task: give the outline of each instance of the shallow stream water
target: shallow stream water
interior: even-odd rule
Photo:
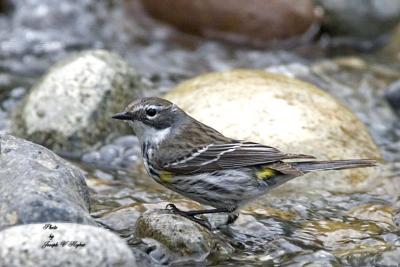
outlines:
[[[227,258],[210,257],[199,261],[210,265],[253,266],[277,265],[288,266],[302,266],[315,263],[311,266],[339,266],[343,265],[362,266],[398,266],[400,259],[400,237],[398,229],[391,218],[399,206],[400,174],[400,126],[399,119],[388,105],[383,96],[383,90],[392,83],[400,79],[400,62],[395,59],[389,59],[374,51],[366,53],[348,48],[349,53],[344,56],[332,56],[332,51],[319,44],[304,44],[300,47],[283,49],[272,48],[267,50],[226,44],[178,34],[168,28],[155,24],[147,25],[132,19],[133,15],[127,12],[122,2],[106,3],[92,0],[76,1],[27,0],[18,1],[0,16],[0,130],[8,131],[10,127],[10,114],[21,99],[54,62],[74,52],[94,48],[104,48],[122,55],[135,69],[152,89],[148,95],[160,95],[184,80],[206,72],[242,68],[264,69],[297,77],[315,84],[342,100],[366,124],[387,162],[382,165],[382,176],[376,179],[387,179],[387,183],[380,188],[371,188],[370,192],[347,194],[330,193],[329,190],[316,192],[288,192],[268,195],[244,210],[239,219],[233,226],[214,233],[235,247],[234,255]],[[141,164],[139,148],[135,136],[125,136],[116,139],[77,160],[72,160],[88,172],[88,184],[92,190],[93,206],[92,214],[101,222],[111,227],[134,247],[144,248],[156,264],[170,264],[168,255],[164,255],[159,245],[147,245],[133,236],[134,223],[140,214],[148,209],[163,208],[169,202],[179,203],[186,208],[198,208],[199,205],[155,184],[145,173]]]

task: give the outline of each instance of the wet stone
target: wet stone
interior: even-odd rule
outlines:
[[[144,244],[140,247],[147,253],[146,255],[150,258],[153,263],[164,265],[168,265],[172,263],[177,263],[175,257],[170,252],[168,248],[166,247],[161,243],[156,240],[149,238],[143,238],[142,240],[142,244]]]
[[[400,208],[398,209],[394,212],[394,213],[392,218],[395,225],[400,229]]]
[[[375,260],[375,265],[378,266],[395,266],[399,264],[400,260],[400,247],[394,247],[382,253],[382,254],[378,256],[376,262]]]
[[[107,230],[93,226],[65,223],[52,222],[47,224],[30,224],[12,227],[0,232],[0,239],[2,243],[0,250],[1,266],[29,267],[47,267],[70,266],[82,267],[86,266],[111,267],[125,267],[144,266],[142,265],[137,265],[134,253],[135,250],[129,247],[121,238]]]
[[[113,144],[117,146],[128,147],[134,147],[139,145],[139,142],[136,136],[128,135],[124,136],[122,136],[114,139],[113,142]]]
[[[145,87],[136,73],[119,55],[103,50],[93,50],[79,53],[63,60],[51,68],[48,72],[30,91],[23,101],[14,118],[14,131],[19,135],[50,148],[59,153],[66,153],[78,156],[103,142],[109,137],[116,136],[130,129],[123,123],[116,123],[110,117],[119,111],[131,101],[141,95]]]
[[[385,91],[385,93],[384,91],[385,97],[391,106],[399,115],[400,117],[400,80],[398,80],[390,85]]]
[[[119,152],[118,147],[117,147],[113,145],[105,145],[107,146],[103,146],[99,151],[99,152],[101,156],[102,160],[106,161],[110,161],[119,156]]]
[[[123,136],[114,139],[110,144],[105,145],[101,147],[97,150],[86,153],[81,158],[83,162],[91,164],[102,168],[111,169],[133,169],[134,164],[141,162],[141,152],[138,140],[135,136]]]
[[[144,212],[158,209],[163,210],[169,202],[152,203],[148,203],[138,204],[138,202],[144,202],[143,200],[137,199],[134,200],[130,198],[124,200],[124,196],[129,196],[135,193],[129,191],[123,191],[114,194],[116,202],[122,206],[114,209],[101,212],[95,217],[98,217],[97,221],[98,221],[110,228],[118,231],[129,230],[133,229],[138,219]],[[181,202],[178,207],[184,210],[191,210],[200,209],[200,205],[196,205],[196,203],[187,203]]]
[[[181,216],[176,215],[167,210],[152,210],[147,212],[146,212],[137,220],[135,234],[140,238],[152,238],[163,244],[174,256],[175,260],[179,260],[179,258],[190,256],[191,259],[195,261],[203,261],[206,257],[218,255],[220,257],[227,256],[233,252],[232,246],[218,239],[218,237],[203,227],[196,223]]]
[[[89,192],[85,180],[85,176],[81,170],[59,157],[49,150],[39,145],[14,137],[10,135],[0,134],[0,229],[12,225],[52,221],[81,223],[86,224],[94,224],[94,221],[89,214],[90,203],[89,202]]]

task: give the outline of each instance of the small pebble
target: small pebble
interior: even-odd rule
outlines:
[[[106,145],[102,147],[99,151],[102,162],[103,161],[107,162],[107,161],[111,162],[112,161],[119,156],[120,152],[118,147],[114,145],[110,144],[111,145]]]

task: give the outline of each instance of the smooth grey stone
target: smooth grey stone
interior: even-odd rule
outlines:
[[[321,5],[324,10],[324,16],[322,21],[323,27],[332,33],[340,35],[348,35],[366,38],[375,38],[381,34],[386,33],[392,29],[400,20],[400,0],[334,0],[317,0],[317,3]]]
[[[119,149],[120,148],[116,146],[111,144],[110,145],[106,145],[102,147],[99,151],[101,158],[102,161],[110,162],[111,161],[118,157],[120,153]]]
[[[123,136],[119,137],[114,140],[113,139],[113,144],[118,145],[116,146],[129,147],[138,146],[139,144],[139,142],[136,136],[130,135],[126,135],[128,136]]]
[[[129,129],[126,123],[112,119],[112,115],[122,111],[127,104],[141,96],[145,87],[136,73],[119,55],[103,50],[92,50],[79,53],[64,60],[53,66],[43,78],[34,86],[23,100],[14,117],[14,132],[18,135],[43,145],[58,153],[72,152],[74,156],[79,156],[105,141],[109,137],[117,136],[124,132],[128,133]]]
[[[133,267],[137,266],[134,254],[128,246],[121,238],[109,231],[98,227],[76,224],[51,222],[51,224],[31,224],[12,227],[0,232],[0,239],[2,243],[0,247],[0,266],[25,267],[52,267],[65,266],[84,267],[88,266],[105,267],[122,267],[126,266]],[[53,228],[58,229],[50,229],[50,225]]]
[[[81,160],[85,162],[92,163],[100,161],[101,155],[98,151],[92,151],[94,152],[89,152],[83,155],[81,159]]]
[[[3,134],[0,137],[0,229],[13,225],[54,221],[82,223],[85,224],[95,224],[89,213],[90,206],[88,189],[83,172],[79,169],[56,155],[49,150],[39,145],[9,135]]]

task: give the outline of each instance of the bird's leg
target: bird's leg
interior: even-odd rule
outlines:
[[[239,213],[235,212],[232,212],[228,214],[228,216],[226,224],[227,225],[233,224],[238,218],[239,217]]]
[[[173,211],[173,212],[189,219],[200,224],[201,225],[211,230],[211,227],[208,221],[203,219],[200,219],[196,217],[198,215],[216,213],[225,213],[229,212],[229,210],[220,208],[215,209],[203,210],[183,211],[179,209],[173,204],[167,204],[166,209]]]
[[[184,211],[180,210],[173,204],[168,204],[166,207],[166,209],[176,212],[184,213],[189,216],[194,216],[203,214],[220,213],[229,213],[230,211],[228,209],[220,208],[204,210],[200,210]]]

